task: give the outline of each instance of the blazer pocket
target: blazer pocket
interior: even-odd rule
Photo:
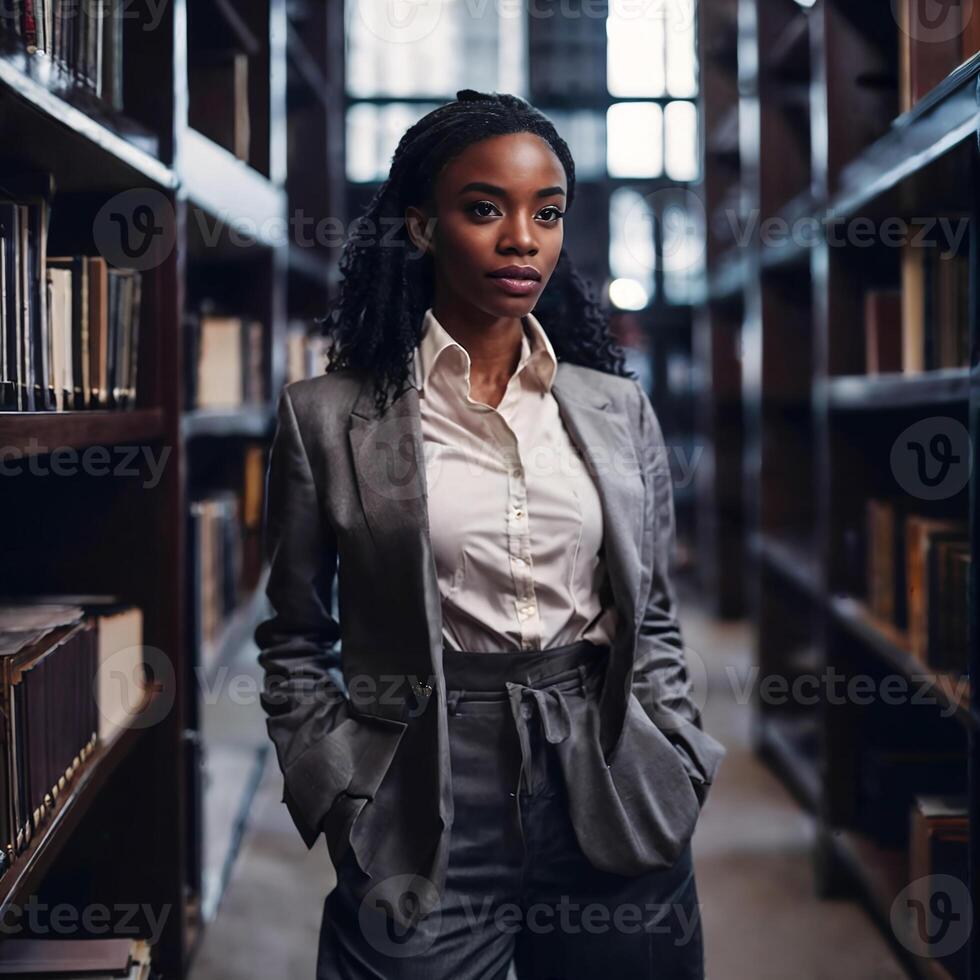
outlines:
[[[630,697],[622,737],[607,765],[598,738],[599,718],[598,701],[587,699],[578,718],[573,718],[573,736],[557,744],[569,797],[570,813],[578,842],[590,862],[598,869],[622,875],[633,875],[673,865],[692,836],[699,812],[698,800],[680,755],[644,711],[637,698]]]
[[[367,721],[345,710],[343,720],[334,727],[308,742],[299,754],[292,758],[284,770],[285,784],[306,825],[318,832],[326,815],[344,795],[370,800],[384,776],[407,724],[403,722],[371,719]]]
[[[727,753],[726,747],[702,728],[674,710],[658,703],[649,708],[641,703],[635,694],[630,694],[646,715],[673,746],[682,762],[697,795],[700,806],[704,803],[722,760]]]
[[[383,813],[376,813],[375,801],[390,771],[402,739],[408,727],[408,722],[371,716],[370,720],[362,722],[368,735],[359,744],[351,779],[337,804],[342,816],[341,820],[342,828],[336,840],[337,854],[342,856],[348,843],[353,850],[358,864],[364,873],[369,875],[369,866],[379,843],[386,831],[390,831],[390,824]]]

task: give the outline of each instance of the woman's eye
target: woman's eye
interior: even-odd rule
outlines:
[[[479,211],[477,209],[486,208],[496,210],[495,206],[490,202],[486,201],[480,201],[470,206],[469,210],[481,217],[486,217],[491,216],[487,213]]]
[[[480,201],[470,205],[468,211],[480,217],[489,217],[494,213],[499,214],[500,213],[494,204],[488,201]],[[564,216],[563,212],[555,206],[548,206],[539,213],[546,221],[551,222],[556,221]]]

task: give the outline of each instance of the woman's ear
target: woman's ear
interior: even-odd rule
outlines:
[[[410,206],[406,209],[405,216],[406,228],[410,239],[412,243],[420,253],[435,254],[434,240],[435,218],[430,216],[424,211],[414,206]]]

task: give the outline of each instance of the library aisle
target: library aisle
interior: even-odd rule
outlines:
[[[598,742],[612,741],[624,701],[651,721],[618,773],[610,744],[591,755],[606,787],[636,780],[590,824],[596,837],[623,818],[605,844],[654,848],[704,804],[693,844],[709,974],[715,980],[980,980],[980,575],[980,0],[537,0],[515,4],[362,0],[15,0],[0,9],[0,876],[0,976],[128,976],[132,980],[311,978],[333,854],[347,831],[378,877],[445,824],[446,767],[434,766],[444,718],[390,697],[392,676],[428,700],[432,640],[478,626],[524,650],[599,601],[639,615],[633,665],[614,655]],[[578,507],[587,481],[554,477],[541,509],[541,444],[511,429],[520,453],[473,494],[429,480],[431,439],[398,426],[467,404],[417,393],[372,419],[369,382],[410,363],[429,309],[466,352],[477,394],[503,382],[495,342],[534,337],[532,311],[560,363],[542,400],[581,454],[613,464],[662,433],[672,491],[672,522],[655,461],[638,476],[592,466],[603,522]],[[670,735],[675,652],[658,609],[660,567],[678,589],[695,688],[704,672],[703,738]],[[65,938],[28,914],[36,903],[78,915]],[[307,715],[293,699],[313,672],[330,705]],[[583,560],[602,554],[609,581],[578,582]],[[95,909],[119,914],[106,931],[85,918]],[[657,415],[616,411],[622,393]],[[347,712],[361,679],[378,693]],[[498,524],[482,512],[500,486]],[[494,439],[475,430],[481,463]]]
[[[744,622],[715,620],[697,605],[697,596],[680,593],[682,627],[688,646],[703,656],[709,674],[704,725],[729,748],[725,766],[703,812],[693,841],[706,948],[706,978],[715,980],[903,980],[907,976],[861,905],[849,899],[821,900],[814,894],[812,865],[813,821],[750,748],[750,706],[738,703],[739,684],[729,678],[743,676],[751,665],[751,633]],[[323,840],[308,852],[281,802],[282,778],[274,759],[270,757],[250,811],[239,854],[215,920],[209,925],[190,974],[190,980],[267,980],[268,976],[313,977],[322,901],[334,885],[334,873]],[[249,654],[245,652],[240,666],[246,667]]]

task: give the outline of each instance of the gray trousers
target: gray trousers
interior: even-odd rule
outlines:
[[[598,700],[609,648],[583,641],[545,651],[476,653],[447,650],[444,662],[455,810],[446,885],[441,905],[413,929],[402,929],[371,896],[372,885],[349,850],[337,867],[338,885],[325,899],[317,964],[317,980],[506,980],[512,961],[518,980],[704,980],[702,932],[690,843],[672,866],[630,877],[596,870],[582,852],[569,813],[564,774],[554,746],[575,734],[571,728],[582,707],[576,700]]]

